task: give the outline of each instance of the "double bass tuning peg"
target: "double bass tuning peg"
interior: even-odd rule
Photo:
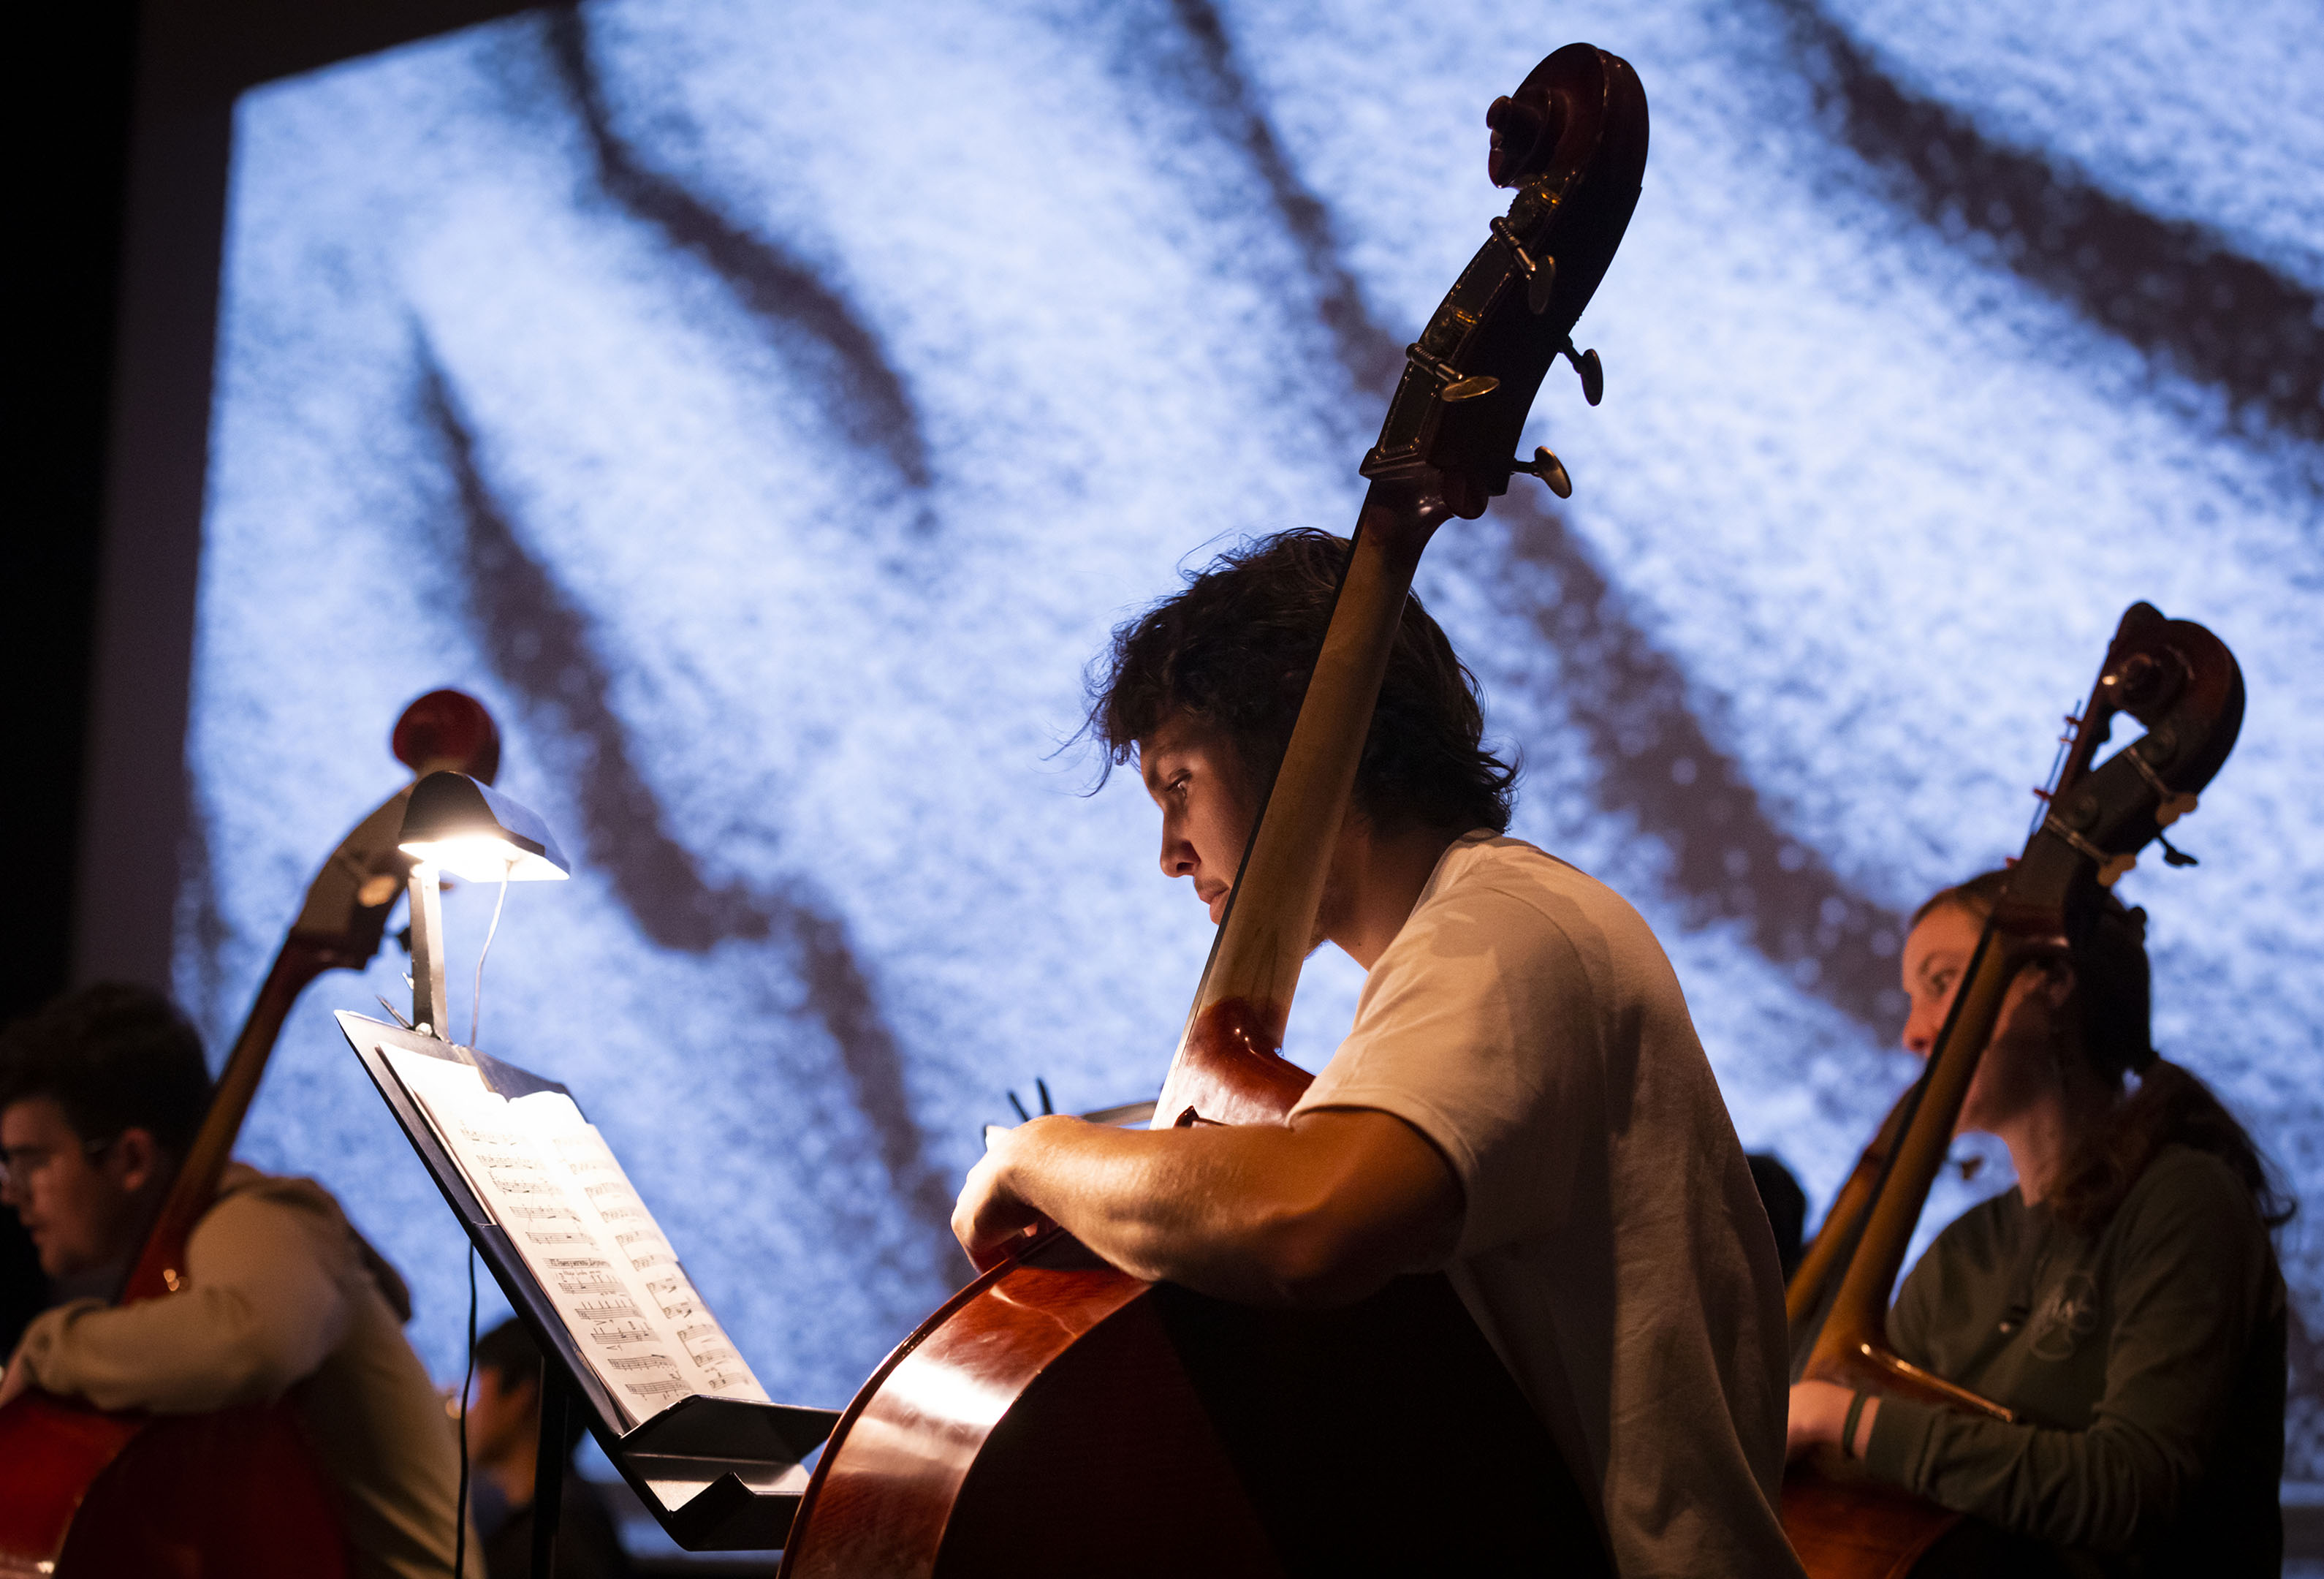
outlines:
[[[1602,365],[1595,348],[1577,353],[1569,336],[1560,348],[1560,353],[1572,365],[1580,377],[1587,403],[1594,407],[1601,402],[1603,392]]]
[[[1505,217],[1497,217],[1490,221],[1492,232],[1509,249],[1516,265],[1527,281],[1527,306],[1532,314],[1538,316],[1546,310],[1554,289],[1556,275],[1555,258],[1545,255],[1537,261],[1529,254],[1513,227]]]
[[[1566,499],[1572,496],[1572,485],[1569,476],[1556,456],[1545,447],[1536,447],[1533,461],[1511,461],[1511,470],[1535,476],[1541,479],[1558,498]]]

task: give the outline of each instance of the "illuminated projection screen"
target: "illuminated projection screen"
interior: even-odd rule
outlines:
[[[316,864],[397,779],[384,734],[408,699],[447,684],[483,697],[508,736],[502,785],[558,832],[576,877],[512,892],[484,981],[481,1045],[570,1082],[776,1396],[835,1406],[964,1271],[945,1224],[957,1180],[1036,1076],[1076,1110],[1153,1094],[1210,938],[1204,910],[1156,871],[1157,820],[1132,774],[1098,791],[1078,728],[1084,669],[1115,624],[1241,537],[1302,522],[1346,531],[1400,353],[1506,202],[1486,182],[1483,107],[1554,46],[1585,38],[1635,62],[1654,107],[1654,150],[1630,235],[1581,330],[1608,368],[1601,409],[1554,369],[1533,424],[1576,480],[1567,504],[1525,480],[1482,521],[1442,532],[1419,587],[1484,684],[1491,734],[1525,759],[1517,832],[1613,882],[1665,939],[1746,1144],[1779,1152],[1821,1206],[1906,1075],[1895,955],[1915,903],[2018,847],[2057,733],[2132,600],[2211,624],[2241,657],[2252,699],[2239,749],[2179,836],[2200,867],[2141,866],[2122,891],[2152,911],[2160,1046],[2212,1080],[2324,1209],[2324,841],[2310,825],[2324,746],[2319,382],[2324,364],[2324,38],[2299,4],[2027,8],[1995,0],[1593,5],[606,4],[519,16],[255,88],[237,106],[188,740],[193,828],[179,900],[175,979],[217,1048],[228,1041]],[[254,1161],[320,1177],[419,1288],[418,1343],[439,1376],[458,1370],[461,1240],[328,1018],[403,993],[393,949],[364,978],[326,976],[291,1020],[244,1143]],[[2297,1226],[2281,1240],[2298,1307],[2292,1474],[2322,1480],[2310,1331],[2324,1331],[2324,1251]],[[1349,1020],[1358,974],[1326,949],[1295,1011],[1294,1055],[1319,1065]],[[493,895],[449,895],[456,1030]],[[1932,1225],[2009,1178],[1995,1162],[1939,1193]]]

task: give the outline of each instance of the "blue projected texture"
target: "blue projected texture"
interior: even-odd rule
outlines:
[[[238,110],[189,741],[197,820],[180,903],[179,987],[223,1047],[322,855],[395,781],[383,734],[411,696],[448,683],[484,697],[509,737],[503,786],[558,829],[576,879],[513,893],[486,982],[483,1045],[567,1080],[613,1142],[771,1391],[835,1405],[964,1271],[945,1223],[981,1129],[1040,1075],[1069,1108],[1133,1100],[1155,1089],[1210,937],[1203,910],[1155,871],[1156,820],[1132,775],[1093,796],[1076,728],[1083,668],[1113,624],[1238,537],[1299,522],[1345,530],[1400,352],[1505,204],[1485,181],[1483,107],[1553,46],[1584,37],[1632,60],[1654,106],[1654,151],[1634,226],[1581,332],[1608,365],[1601,409],[1554,371],[1534,421],[1576,480],[1570,505],[1526,488],[1438,539],[1419,588],[1487,686],[1490,731],[1526,762],[1517,831],[1615,883],[1665,938],[1746,1143],[1782,1153],[1821,1205],[1906,1075],[1895,959],[1904,918],[1925,893],[2015,850],[2056,731],[2134,598],[2212,625],[2243,660],[2252,699],[2241,744],[2183,837],[2204,864],[2126,882],[2153,913],[2159,1045],[2212,1080],[2324,1205],[2324,841],[2309,824],[2324,734],[2318,596],[2324,433],[2324,59],[2301,5],[2120,7],[2035,19],[1998,3],[1340,6],[1176,4],[831,7],[608,3],[516,18],[254,90]],[[290,1021],[245,1140],[254,1162],[319,1177],[415,1282],[422,1353],[445,1374],[458,1352],[460,1237],[327,1018],[402,989],[392,962],[318,983]],[[1291,1051],[1318,1066],[1348,1020],[1358,974],[1327,949],[1303,987]],[[2282,1242],[2306,1326],[2324,1325],[2324,1244],[2293,1228]],[[2324,1479],[2306,1340],[2297,1341],[2293,1474]],[[450,894],[456,1025],[491,894]],[[1931,1228],[2007,1177],[1999,1164],[1939,1194]]]

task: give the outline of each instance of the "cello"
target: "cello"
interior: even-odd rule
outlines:
[[[1929,1190],[1943,1164],[1970,1084],[2015,977],[2025,967],[2068,949],[2097,914],[2103,891],[2133,865],[2136,854],[2193,804],[2233,749],[2245,706],[2244,683],[2232,652],[2206,628],[2136,603],[2123,615],[2036,826],[1979,940],[1921,1077],[1900,1100],[1855,1170],[1785,1294],[1798,1375],[2013,1421],[2013,1411],[1911,1364],[1893,1352],[1885,1331],[1888,1301]],[[1780,1507],[1785,1531],[1813,1579],[1882,1579],[1982,1568],[1988,1559],[1968,1549],[1980,1532],[1950,1511],[1871,1481],[1835,1451],[1820,1451],[1792,1467]],[[2144,735],[2093,767],[2118,715],[2144,725]]]
[[[335,1579],[347,1572],[345,1538],[333,1497],[309,1452],[293,1399],[187,1417],[106,1410],[35,1390],[0,1408],[0,1464],[5,1464],[9,1493],[0,1501],[0,1574],[39,1574],[92,1579],[162,1574],[271,1579]],[[396,848],[409,782],[349,831],[313,880],[227,1057],[206,1113],[116,1296],[116,1303],[167,1297],[190,1286],[186,1252],[191,1233],[210,1205],[283,1023],[304,987],[327,968],[363,969],[374,956],[412,860]],[[411,702],[394,726],[391,747],[414,778],[448,767],[490,781],[497,771],[501,742],[484,706],[460,691],[438,690]]]
[[[897,1348],[854,1398],[826,1445],[785,1543],[784,1576],[1056,1574],[1243,1575],[1532,1566],[1577,1574],[1610,1573],[1593,1504],[1443,1274],[1399,1278],[1370,1299],[1335,1312],[1289,1312],[1241,1307],[1120,1272],[1053,1229],[966,1286]],[[1389,654],[1420,553],[1445,519],[1476,519],[1518,470],[1571,492],[1554,456],[1510,460],[1539,383],[1556,356],[1571,358],[1594,406],[1603,391],[1597,356],[1573,350],[1571,331],[1613,257],[1637,198],[1648,143],[1646,97],[1628,63],[1584,43],[1554,52],[1489,110],[1492,179],[1517,194],[1412,348],[1379,440],[1360,467],[1370,485],[1299,718],[1255,827],[1153,1119],[1154,1125],[1283,1123],[1310,1077],[1277,1051]]]

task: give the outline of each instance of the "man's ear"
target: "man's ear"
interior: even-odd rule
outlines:
[[[104,1168],[124,1192],[135,1194],[168,1169],[171,1159],[150,1131],[134,1125],[118,1135],[104,1155]]]

